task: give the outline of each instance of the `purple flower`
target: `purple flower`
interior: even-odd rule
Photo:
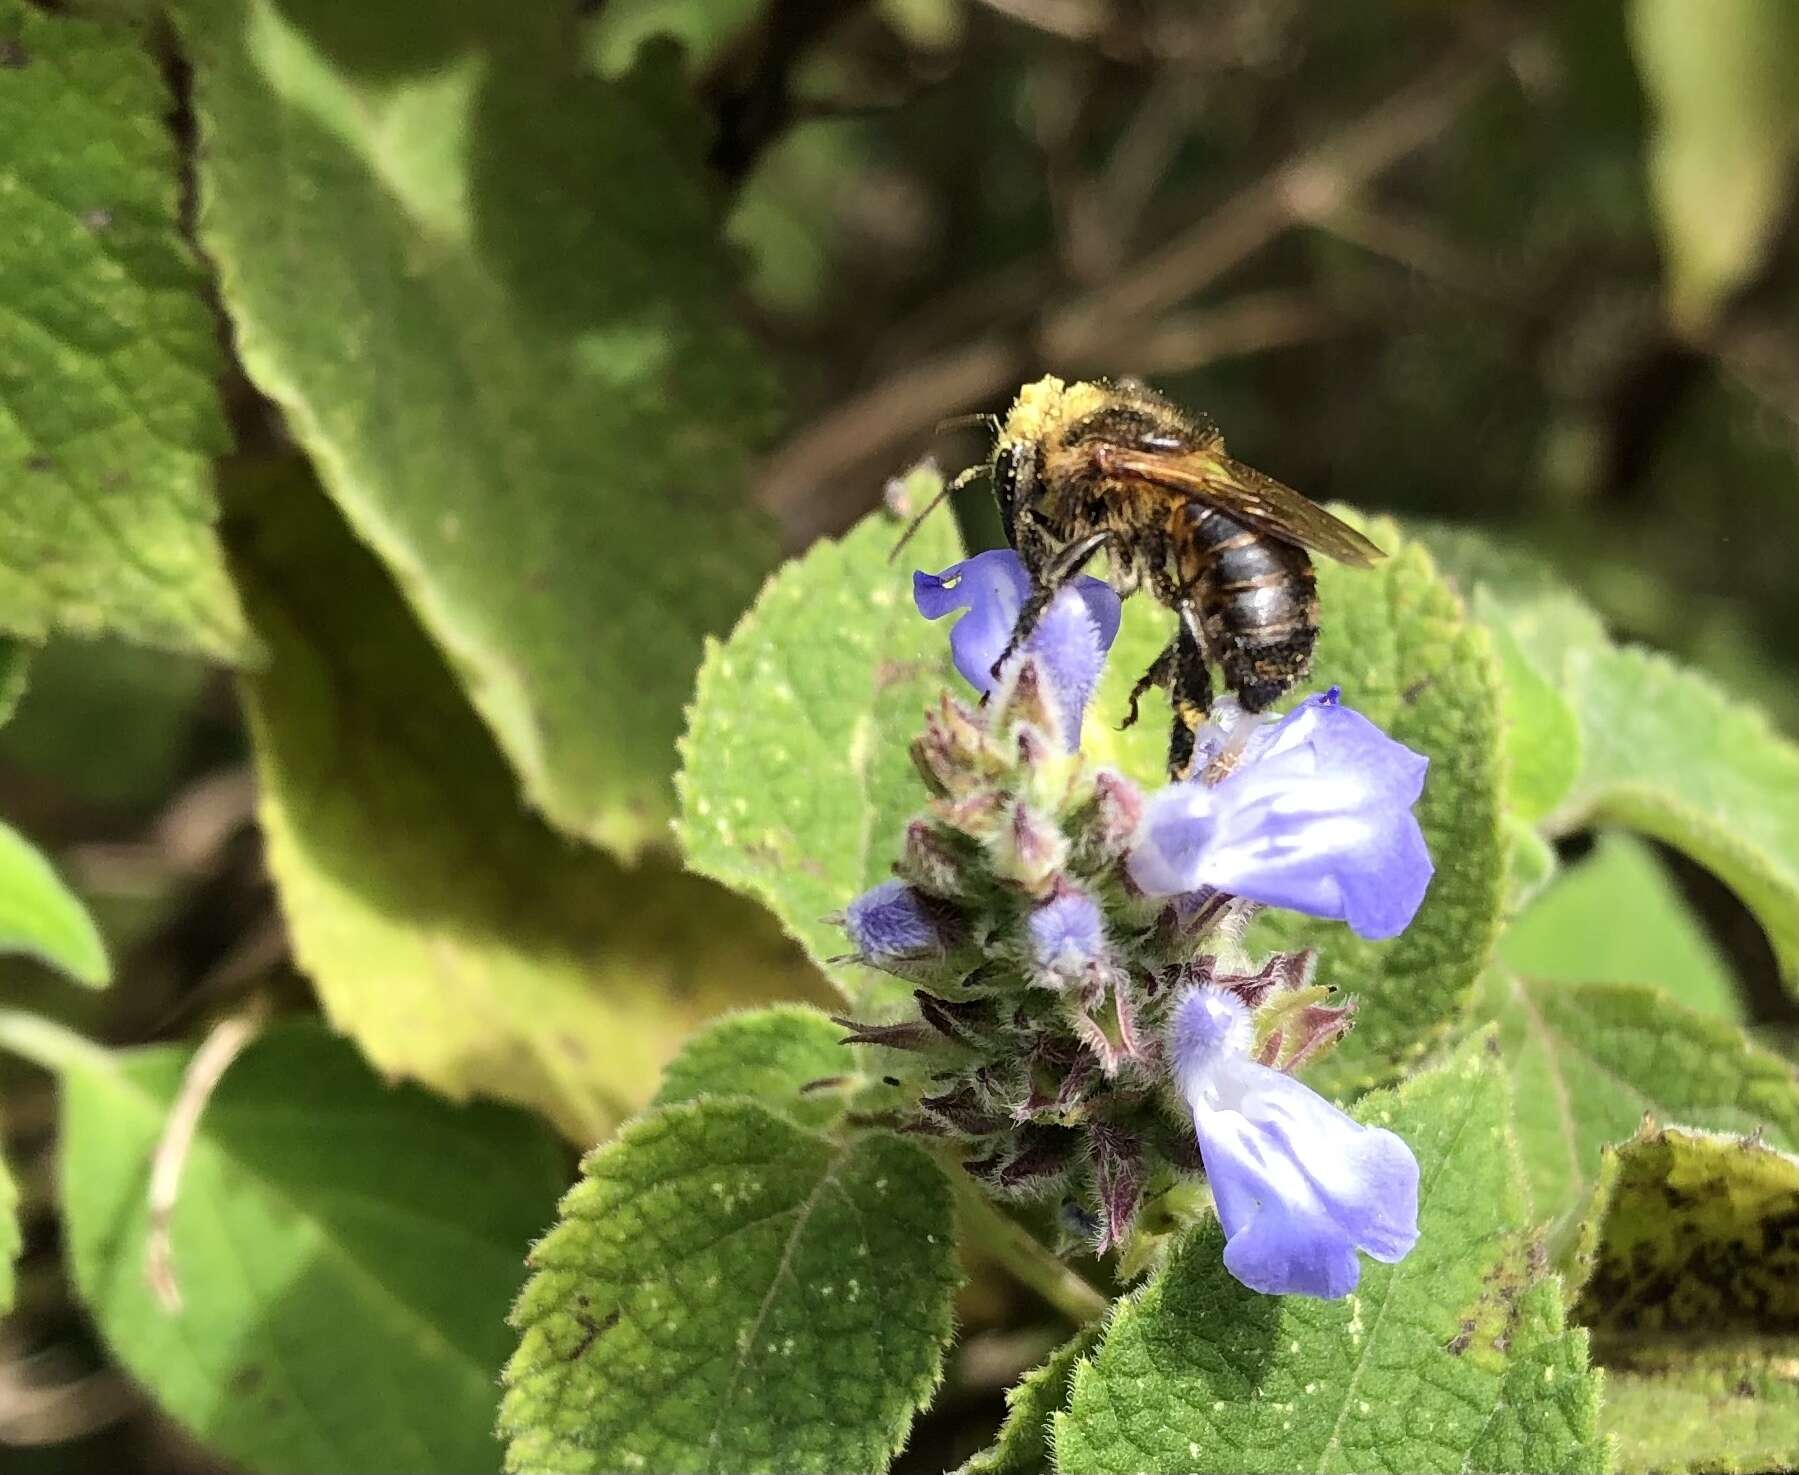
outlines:
[[[940,919],[926,898],[898,879],[882,882],[851,901],[845,909],[841,924],[861,958],[876,963],[924,957],[943,952],[948,944]]]
[[[1332,1300],[1348,1294],[1359,1282],[1358,1249],[1387,1264],[1401,1260],[1417,1241],[1418,1164],[1407,1144],[1388,1130],[1360,1124],[1291,1076],[1248,1059],[1254,1026],[1246,1005],[1221,988],[1199,986],[1185,991],[1171,1011],[1167,1054],[1177,1088],[1192,1112],[1202,1160],[1226,1243],[1223,1265],[1242,1284],[1266,1294],[1303,1294]]]
[[[1097,904],[1088,895],[1071,887],[1063,887],[1049,900],[1031,912],[1025,924],[1032,961],[1049,980],[1078,981],[1085,978],[1093,966],[1103,961],[1106,946],[1104,918]]]
[[[1207,887],[1255,901],[1346,922],[1365,939],[1392,938],[1409,924],[1421,902],[1434,869],[1412,807],[1421,791],[1429,759],[1387,736],[1360,714],[1338,703],[1336,687],[1327,694],[1308,698],[1281,720],[1246,733],[1227,727],[1201,734],[1201,753],[1242,742],[1235,769],[1213,785],[1195,779],[1169,785],[1149,798],[1128,867],[1132,879],[1148,895],[1182,895]]]
[[[1031,587],[1030,577],[1015,550],[1005,549],[982,552],[935,575],[919,571],[914,574],[915,607],[933,621],[959,609],[968,611],[950,630],[951,655],[960,674],[985,697],[997,685],[990,670],[1004,648]],[[1120,626],[1121,604],[1115,592],[1102,580],[1081,575],[1058,595],[1023,648],[1040,662],[1063,720],[1064,738],[1071,752],[1079,747],[1081,717]]]

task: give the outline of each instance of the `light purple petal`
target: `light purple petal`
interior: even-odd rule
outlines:
[[[1198,781],[1171,783],[1151,794],[1146,801],[1136,843],[1127,861],[1128,872],[1137,886],[1149,896],[1180,895],[1204,886],[1198,872],[1215,829],[1213,791]]]
[[[1193,1113],[1196,1135],[1221,1226],[1226,1236],[1225,1267],[1242,1282],[1260,1292],[1336,1298],[1348,1293],[1359,1281],[1358,1249],[1390,1264],[1407,1254],[1417,1239],[1418,1164],[1406,1144],[1389,1130],[1362,1125],[1292,1077],[1244,1058],[1249,1016],[1242,1003],[1216,989],[1194,988],[1177,1000],[1170,1023],[1169,1058],[1177,1085]]]
[[[1360,714],[1327,696],[1309,698],[1276,724],[1252,735],[1240,767],[1212,788],[1195,781],[1169,786],[1151,797],[1128,868],[1137,885],[1151,896],[1177,894],[1208,886],[1251,900],[1345,922],[1369,940],[1391,937],[1410,924],[1434,870],[1412,807],[1420,793],[1429,760],[1387,736]]]
[[[1014,549],[999,549],[978,554],[935,575],[920,571],[914,574],[914,600],[921,614],[933,621],[960,609],[966,611],[951,629],[951,656],[959,673],[985,698],[996,684],[990,672],[1009,639],[1030,589],[1030,577]],[[1121,603],[1116,593],[1101,580],[1082,576],[1061,592],[1026,643],[1025,650],[1038,659],[1061,715],[1069,747],[1078,748],[1082,713],[1092,694],[1121,621]]]
[[[954,565],[937,575],[914,572],[914,605],[924,617],[933,621],[960,609],[968,612],[952,626],[950,637],[952,657],[959,673],[985,697],[995,684],[989,672],[1009,637],[1030,587],[1030,579],[1016,553],[1010,550],[989,550]]]

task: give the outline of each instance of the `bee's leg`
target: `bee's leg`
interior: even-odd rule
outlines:
[[[1138,719],[1140,698],[1154,686],[1171,686],[1176,658],[1176,643],[1171,641],[1156,658],[1135,684],[1129,696],[1129,712],[1119,727],[1120,731],[1126,730],[1135,724]]]
[[[1175,643],[1170,693],[1173,711],[1167,771],[1171,780],[1180,781],[1190,777],[1194,762],[1197,730],[1206,721],[1211,709],[1213,692],[1201,622],[1189,604],[1181,607],[1181,624]]]
[[[1080,573],[1084,566],[1112,536],[1110,532],[1102,530],[1065,547],[1045,571],[1040,580],[1034,580],[1032,589],[1024,602],[1005,647],[990,669],[990,676],[996,680],[1009,660],[1031,635],[1061,589]]]

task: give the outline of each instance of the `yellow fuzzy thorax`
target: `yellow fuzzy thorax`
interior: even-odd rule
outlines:
[[[1021,388],[1006,418],[1001,434],[1002,442],[1041,441],[1052,435],[1055,430],[1103,407],[1115,395],[1100,385],[1083,381],[1070,384],[1054,376],[1045,376]]]

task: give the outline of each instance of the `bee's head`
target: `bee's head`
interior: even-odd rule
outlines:
[[[1019,506],[1029,499],[1034,485],[1036,464],[1035,449],[1029,442],[1004,440],[995,449],[991,465],[992,483],[1004,533],[1009,545],[1016,548],[1016,519]]]

